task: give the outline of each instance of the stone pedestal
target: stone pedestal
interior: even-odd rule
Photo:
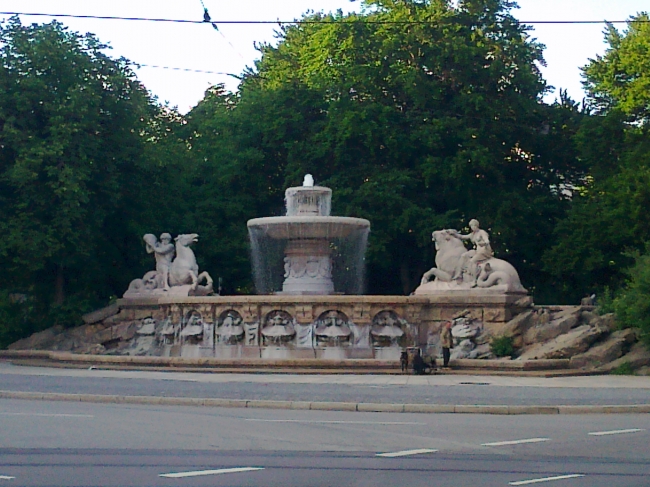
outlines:
[[[299,295],[329,295],[334,293],[334,286],[332,280],[332,267],[328,240],[303,239],[289,241],[285,249],[285,277],[282,294]]]

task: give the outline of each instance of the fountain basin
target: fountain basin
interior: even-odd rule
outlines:
[[[248,229],[258,229],[272,239],[326,239],[343,238],[348,236],[355,231],[370,228],[370,221],[361,218],[328,216],[282,216],[278,217],[267,217],[252,219],[247,222]]]

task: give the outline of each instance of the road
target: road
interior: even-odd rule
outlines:
[[[355,376],[181,373],[175,372],[89,370],[18,367],[0,362],[0,390],[91,394],[140,395],[150,396],[280,400],[289,401],[326,401],[409,404],[475,405],[625,405],[650,403],[650,377],[571,377],[554,379],[448,375],[426,376]]]
[[[650,415],[521,415],[517,416],[365,413],[177,407],[36,401],[1,399],[0,404],[0,486],[18,486],[348,486],[475,486],[544,485],[563,487],[646,487],[650,478]]]

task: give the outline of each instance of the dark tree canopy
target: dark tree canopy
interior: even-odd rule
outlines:
[[[535,266],[545,244],[538,236],[550,232],[565,203],[557,188],[577,177],[572,146],[566,139],[575,124],[576,111],[544,105],[540,99],[546,88],[538,69],[543,51],[509,12],[510,4],[502,1],[462,2],[456,10],[444,1],[369,1],[363,14],[313,14],[304,18],[325,23],[303,23],[282,28],[277,46],[260,45],[261,59],[247,72],[225,123],[246,125],[245,147],[240,145],[235,152],[256,151],[247,164],[254,164],[261,186],[275,205],[263,214],[279,210],[283,188],[300,183],[305,172],[313,173],[320,183],[334,188],[334,210],[339,214],[369,218],[372,224],[369,255],[369,291],[377,293],[408,293],[414,289],[423,271],[433,264],[430,233],[434,228],[463,226],[474,216],[492,231],[498,250],[519,265],[533,287],[544,280]],[[189,116],[195,121],[208,115],[203,105]],[[214,126],[208,138],[213,139],[223,125]]]
[[[120,259],[113,244],[122,237],[111,223],[124,217],[132,198],[129,192],[143,160],[145,139],[154,136],[151,121],[158,110],[124,60],[113,60],[103,53],[105,47],[91,35],[82,36],[69,31],[59,23],[24,26],[15,18],[0,26],[0,216],[0,255],[3,261],[3,274],[12,284],[12,291],[49,296],[61,305],[69,288],[73,293],[91,287],[90,292],[110,296],[111,264]]]
[[[587,101],[594,111],[593,115],[583,120],[575,138],[580,158],[588,170],[588,176],[575,192],[570,210],[566,219],[560,221],[556,229],[557,243],[544,254],[545,267],[560,281],[573,301],[583,294],[606,287],[617,288],[626,278],[626,268],[633,263],[631,251],[643,251],[650,237],[646,214],[650,204],[650,135],[648,121],[650,98],[648,90],[650,62],[650,26],[647,14],[640,14],[628,24],[627,32],[621,33],[609,24],[605,34],[609,46],[604,56],[598,56],[583,68],[584,81],[589,97]]]

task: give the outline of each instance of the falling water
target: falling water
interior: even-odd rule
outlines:
[[[365,290],[365,255],[370,225],[367,220],[342,217],[331,217],[331,189],[317,186],[301,186],[287,189],[285,193],[286,216],[253,219],[248,222],[249,236],[251,244],[251,260],[257,294],[273,294],[281,291],[292,294],[363,294]],[[313,273],[308,277],[303,277],[306,271]],[[301,270],[297,277],[295,273],[297,268]],[[328,270],[331,265],[331,279]]]

